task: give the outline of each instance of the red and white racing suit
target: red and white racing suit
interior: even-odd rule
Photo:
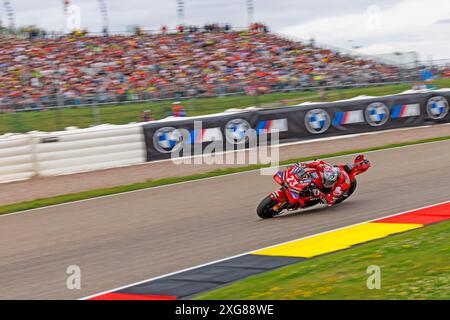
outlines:
[[[315,183],[315,187],[313,190],[314,195],[321,199],[325,200],[329,205],[333,205],[336,200],[340,198],[342,194],[349,190],[350,186],[350,179],[347,173],[339,167],[340,173],[339,178],[331,189],[331,190],[323,185],[323,174],[324,170],[328,167],[334,167],[321,160],[318,160],[310,163],[300,163],[295,165],[303,168],[307,168],[316,169],[320,175],[320,179],[316,179]]]

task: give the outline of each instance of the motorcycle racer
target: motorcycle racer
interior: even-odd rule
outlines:
[[[316,169],[320,173],[320,177],[317,178],[312,186],[312,194],[319,199],[321,199],[326,202],[329,206],[333,205],[340,196],[350,188],[350,179],[347,173],[339,167],[331,165],[322,160],[317,160],[310,163],[298,163],[294,165],[293,172],[297,174],[300,178],[307,173],[306,168]]]
[[[357,187],[357,176],[366,172],[371,166],[370,160],[365,159],[365,155],[361,154],[356,156],[353,162],[336,165],[332,165],[322,160],[318,160],[307,163],[298,163],[283,170],[279,170],[273,177],[276,183],[281,186],[279,190],[272,192],[261,201],[256,210],[258,216],[263,219],[267,219],[279,216],[284,212],[289,212],[312,207],[321,203],[332,205],[341,203],[350,197],[355,191]]]

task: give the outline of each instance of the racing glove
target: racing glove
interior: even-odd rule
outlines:
[[[313,195],[316,197],[320,198],[323,202],[329,206],[332,206],[334,203],[334,198],[332,195],[328,195],[324,193],[320,190],[316,188],[313,188],[312,191]]]

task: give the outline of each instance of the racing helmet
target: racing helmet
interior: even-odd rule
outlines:
[[[340,176],[340,172],[339,168],[335,167],[326,167],[323,173],[323,183],[325,187],[329,188],[333,187],[338,180]]]

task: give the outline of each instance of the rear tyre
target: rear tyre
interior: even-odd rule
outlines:
[[[277,212],[272,208],[276,205],[277,201],[273,200],[270,196],[268,196],[258,205],[257,210],[257,214],[260,218],[265,219],[273,218],[278,212]]]
[[[357,181],[355,178],[351,183],[350,187],[347,193],[339,198],[335,203],[336,204],[341,203],[351,196],[354,192],[356,189],[357,185]]]

